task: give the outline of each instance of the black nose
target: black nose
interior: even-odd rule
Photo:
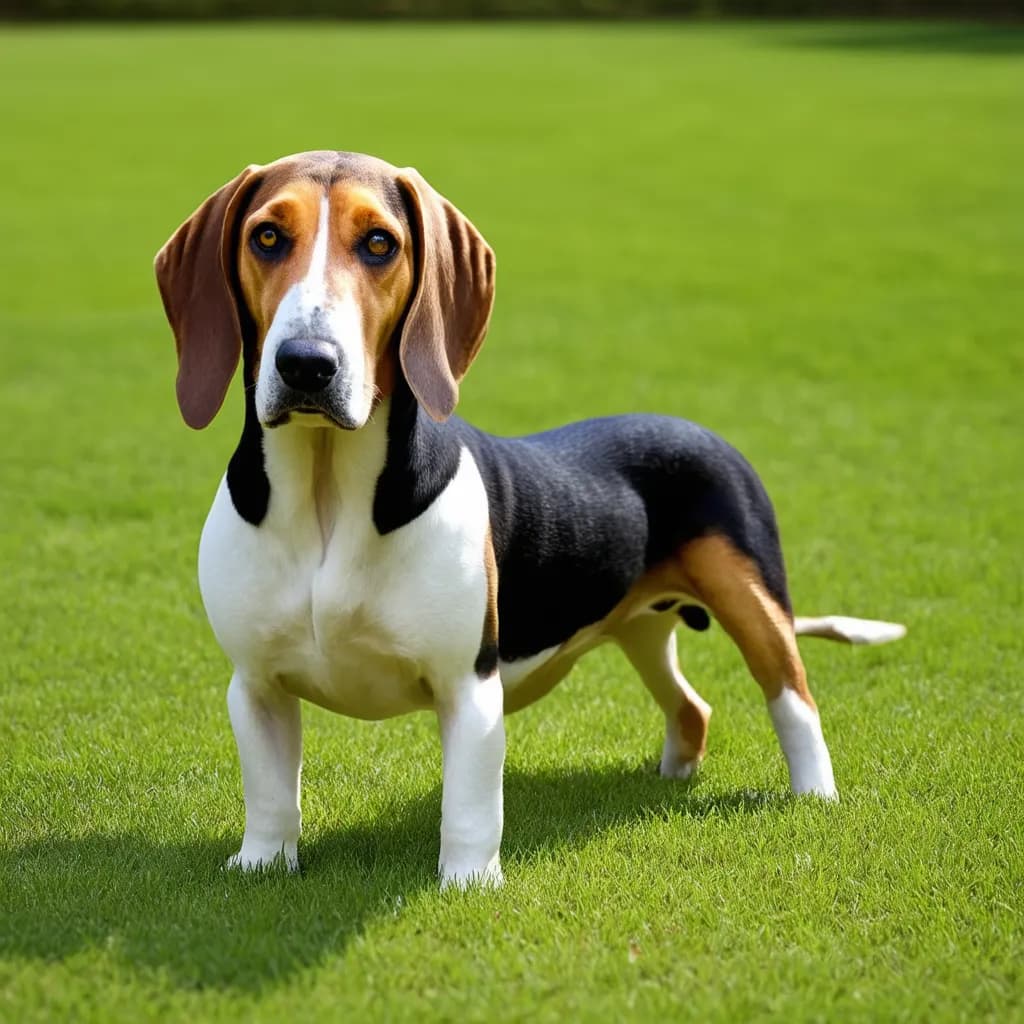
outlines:
[[[294,390],[309,393],[321,392],[337,373],[340,363],[337,347],[330,342],[319,340],[289,339],[280,344],[275,357],[275,365],[285,383]]]

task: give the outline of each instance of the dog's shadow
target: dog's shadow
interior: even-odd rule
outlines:
[[[281,981],[337,952],[376,921],[401,914],[409,903],[435,892],[440,796],[437,788],[372,824],[336,828],[300,845],[303,877],[272,872],[257,876],[222,871],[220,866],[234,847],[229,839],[160,844],[139,836],[95,834],[65,839],[50,838],[10,850],[1,866],[0,957],[59,960],[82,951],[104,948],[136,970],[158,973],[183,988],[212,987],[254,991]],[[506,773],[506,826],[503,855],[507,875],[564,848],[580,848],[596,835],[625,823],[669,812],[695,817],[765,813],[785,799],[749,793],[702,795],[699,787],[662,780],[652,770],[618,769]]]

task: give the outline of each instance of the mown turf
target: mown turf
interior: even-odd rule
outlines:
[[[0,34],[2,447],[0,771],[0,1020],[148,1020],[937,1020],[1022,1019],[1022,559],[1024,32],[935,25],[656,26],[349,27],[345,25],[6,30]],[[638,409],[684,414],[719,429],[758,465],[778,505],[798,610],[883,615],[910,623],[906,642],[876,651],[804,646],[844,798],[836,808],[786,799],[785,772],[757,691],[722,632],[682,637],[686,672],[716,709],[705,771],[689,788],[655,777],[661,727],[653,704],[615,651],[596,652],[550,699],[509,721],[504,891],[461,895],[436,892],[439,748],[429,716],[366,725],[306,709],[304,877],[243,878],[219,871],[242,832],[241,783],[223,701],[229,669],[208,632],[193,578],[197,533],[241,422],[238,392],[205,436],[185,430],[173,402],[174,353],[149,270],[153,251],[203,197],[249,162],[327,146],[365,151],[417,166],[474,219],[499,252],[499,298],[489,342],[464,388],[463,414],[493,431],[521,432],[588,415]]]

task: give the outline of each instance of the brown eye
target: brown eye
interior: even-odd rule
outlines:
[[[388,232],[381,230],[374,230],[367,234],[359,245],[359,252],[365,263],[373,265],[378,265],[387,261],[397,250],[397,242]]]
[[[281,255],[286,247],[287,240],[280,230],[270,223],[264,223],[255,228],[250,236],[252,249],[258,255],[264,257],[273,257]]]

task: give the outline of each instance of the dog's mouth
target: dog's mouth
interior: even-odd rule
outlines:
[[[361,426],[347,416],[341,415],[333,408],[303,400],[297,404],[278,409],[262,423],[265,428],[272,429],[285,425],[293,421],[308,426],[331,426],[351,432]]]
[[[290,387],[279,381],[269,389],[268,400],[263,402],[257,401],[257,410],[262,427],[272,429],[291,423],[311,428],[320,427],[333,427],[350,432],[361,427],[364,423],[350,407],[354,404],[351,397],[351,386],[340,378],[322,390],[307,390],[303,388]]]

